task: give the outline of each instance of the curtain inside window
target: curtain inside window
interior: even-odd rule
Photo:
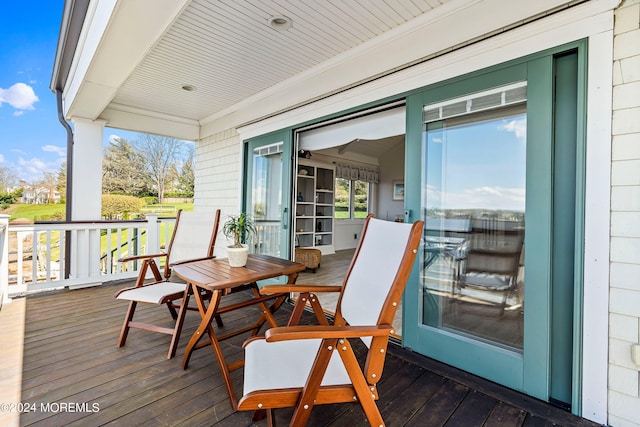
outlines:
[[[377,170],[360,167],[352,165],[342,164],[336,163],[336,177],[339,178],[351,180],[358,180],[370,183],[377,184],[379,179],[379,171]]]

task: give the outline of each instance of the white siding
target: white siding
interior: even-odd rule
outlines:
[[[196,146],[195,183],[195,210],[216,209],[221,209],[221,224],[225,221],[227,216],[239,212],[241,200],[241,146],[239,137],[236,131],[232,129],[211,136],[197,142]],[[219,236],[216,245],[215,254],[223,257],[226,253],[224,236]]]
[[[611,262],[609,317],[609,361],[608,404],[609,424],[616,426],[640,426],[640,368],[631,361],[631,345],[640,341],[640,287],[638,278],[640,271],[640,229],[638,225],[640,216],[640,0],[627,0],[616,10],[614,34],[614,69],[612,141]]]

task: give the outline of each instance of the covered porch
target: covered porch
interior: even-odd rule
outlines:
[[[528,286],[524,350],[509,359],[518,370],[510,370],[490,356],[504,353],[499,345],[485,353],[484,371],[512,373],[500,383],[524,382],[510,386],[546,400],[557,397],[551,388],[561,382],[562,400],[576,414],[601,423],[638,425],[638,364],[630,359],[630,347],[638,348],[637,298],[637,232],[626,215],[636,215],[636,172],[618,160],[637,160],[637,150],[630,148],[637,132],[636,82],[638,14],[636,0],[547,0],[531,3],[496,0],[430,0],[406,2],[287,2],[259,0],[244,3],[192,0],[143,2],[68,0],[65,9],[51,88],[58,96],[60,118],[68,130],[70,221],[96,221],[99,217],[99,163],[105,127],[170,136],[196,142],[195,210],[221,208],[224,216],[243,210],[264,211],[253,203],[253,156],[266,163],[260,149],[267,148],[275,165],[283,165],[280,186],[270,185],[280,197],[273,205],[273,224],[281,232],[278,256],[291,258],[297,237],[290,231],[298,216],[336,217],[315,209],[298,213],[295,186],[312,176],[297,177],[298,134],[391,107],[405,106],[404,149],[368,163],[390,172],[371,196],[372,201],[388,201],[393,208],[371,202],[368,212],[408,221],[423,214],[418,174],[428,169],[418,161],[427,112],[453,99],[470,106],[474,94],[525,81],[531,89],[529,128],[542,133],[528,135],[528,147],[558,146],[548,123],[569,123],[571,134],[565,140],[577,143],[566,169],[576,193],[565,198],[572,206],[528,223],[548,227],[526,235],[555,237],[556,213],[568,214],[575,237],[565,236],[570,248],[540,255],[540,264],[531,263],[531,254],[543,254],[528,242],[527,273],[539,272],[542,286]],[[527,397],[480,380],[433,367],[442,382],[436,387],[424,379],[426,358],[415,356],[419,375],[405,378],[388,368],[385,380],[390,385],[381,403],[384,417],[401,423],[429,424],[426,417],[446,406],[436,397],[455,394],[445,384],[462,384],[466,391],[448,403],[450,411],[431,424],[474,424],[456,419],[467,407],[485,423],[511,406],[519,423],[575,425],[579,420]],[[196,412],[184,416],[185,425],[201,416],[233,425],[240,424],[223,404],[210,403],[211,390],[192,392],[192,385],[183,385],[174,393],[163,384],[181,384],[184,372],[159,358],[153,365],[164,397],[152,402],[175,400],[186,409],[197,402]],[[414,355],[409,348],[472,372],[479,360],[471,356],[467,365],[456,364],[455,357],[473,355],[469,348],[484,351],[484,340],[465,347],[439,347],[432,339],[443,337],[455,345],[468,340],[437,331],[422,349],[408,340],[393,352],[402,361]],[[542,158],[533,149],[519,171],[546,171],[545,179],[527,173],[525,184],[549,185],[535,188],[549,206],[557,194],[551,180],[555,151]],[[568,96],[576,109],[568,122],[552,115],[559,96],[554,83],[559,62],[569,59],[576,65],[565,74],[576,91]],[[89,416],[104,417],[104,423],[124,421],[124,413],[107,419],[108,408],[130,405],[126,415],[152,408],[146,387],[128,395],[115,386],[112,396],[129,396]],[[305,218],[299,233],[332,233],[357,240],[357,230],[341,233]],[[94,361],[128,354],[129,348],[117,353],[105,333]],[[404,332],[425,323],[417,302],[403,321]],[[346,148],[329,147],[356,164],[362,159],[351,140]],[[558,280],[546,270],[562,263],[576,279]],[[325,424],[354,422],[347,412],[335,412]],[[416,302],[420,284],[414,279],[404,301]],[[566,283],[565,305],[555,292],[555,283]],[[50,349],[52,354],[72,348],[61,340]],[[570,253],[575,259],[559,263],[557,253]],[[552,321],[565,325],[568,333],[563,338],[555,326]],[[107,301],[97,310],[119,323],[118,316],[105,314]],[[312,161],[330,156],[317,150]],[[411,404],[397,419],[392,412]],[[28,296],[25,326],[30,326]],[[551,248],[551,243],[538,241],[538,247]],[[112,326],[102,319],[99,331]],[[484,405],[468,398],[481,395]],[[313,199],[304,194],[302,203],[310,204]],[[444,350],[439,356],[429,353],[432,349]],[[120,367],[137,361],[114,362]],[[59,312],[43,309],[55,318]],[[473,371],[499,382],[485,372]],[[535,401],[540,410],[526,406]],[[193,396],[207,396],[202,403]],[[266,241],[277,246],[272,235]],[[175,374],[178,381],[165,380]]]
[[[168,336],[133,330],[126,346],[117,349],[116,342],[126,306],[111,296],[128,282],[91,288],[58,291],[16,299],[0,311],[0,329],[9,332],[0,353],[0,368],[3,373],[0,402],[22,403],[22,407],[0,413],[0,425],[45,425],[49,426],[100,425],[210,425],[222,426],[266,425],[265,421],[253,423],[249,412],[234,412],[231,408],[211,348],[196,350],[186,371],[181,368],[181,358],[188,338],[198,324],[198,313],[188,313],[177,357],[167,360],[165,354]],[[387,425],[447,426],[543,426],[560,425],[591,426],[596,424],[532,398],[424,357],[392,344],[381,381],[379,407]],[[314,407],[309,425],[367,425],[364,415],[358,405],[329,405]],[[223,342],[223,350],[230,359],[240,355],[245,335]],[[148,320],[171,319],[161,306],[140,307],[139,313]],[[236,327],[247,320],[242,312],[235,312],[224,319],[228,327]],[[285,426],[291,415],[289,409],[276,410],[278,424]],[[291,308],[286,304],[277,314],[278,321],[284,323]],[[241,391],[242,369],[232,373],[237,389]]]

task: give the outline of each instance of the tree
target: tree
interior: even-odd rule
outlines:
[[[13,189],[17,182],[17,176],[16,171],[9,167],[0,166],[0,192],[4,192],[6,193]]]
[[[110,194],[119,194],[139,197],[145,193],[149,186],[149,180],[146,174],[146,164],[144,156],[135,150],[134,146],[124,139],[117,139],[105,149],[103,161],[103,193]]]
[[[168,176],[171,169],[182,154],[185,147],[185,142],[172,138],[155,135],[143,134],[140,139],[136,141],[135,146],[143,156],[146,163],[146,169],[153,183],[158,196],[159,202],[162,203],[169,176]]]
[[[66,195],[62,197],[66,197],[67,172],[67,163],[63,162],[60,167],[57,173],[56,184],[56,190],[62,195]]]
[[[182,167],[180,175],[178,177],[178,190],[182,195],[184,197],[194,197],[194,171],[193,167],[194,163],[194,153],[193,149],[191,149]]]
[[[6,167],[0,167],[0,209],[4,209],[8,208],[10,204],[15,203],[22,195],[22,188],[15,189],[15,185],[17,182],[17,174],[12,168]]]

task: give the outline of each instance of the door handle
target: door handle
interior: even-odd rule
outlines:
[[[288,208],[285,207],[283,210],[282,223],[282,228],[284,229],[288,229],[289,218],[288,217]]]
[[[411,221],[412,210],[410,209],[405,209],[404,212],[404,222],[406,223],[410,223]]]

